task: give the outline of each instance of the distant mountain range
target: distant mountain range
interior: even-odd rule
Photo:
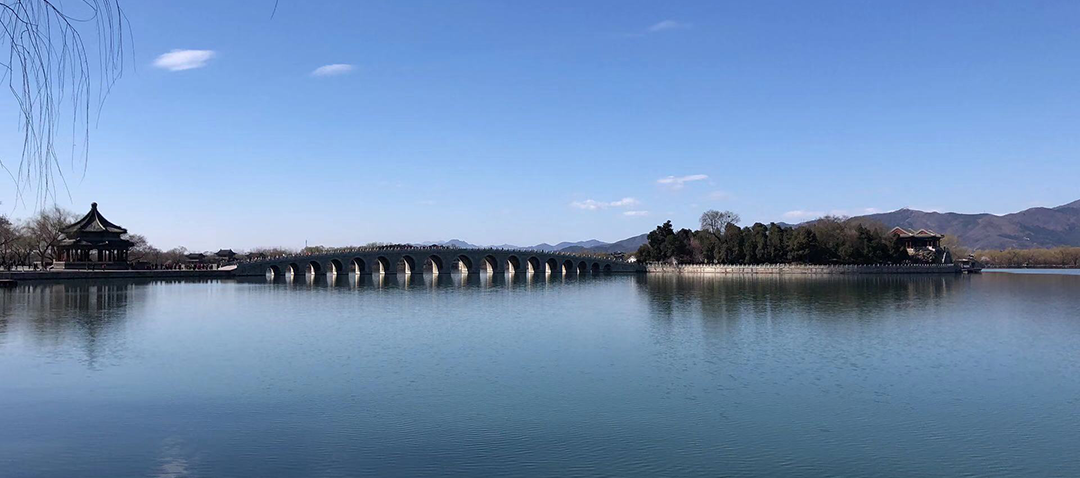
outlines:
[[[1049,248],[1063,246],[1080,246],[1080,200],[1053,208],[1037,207],[1006,215],[948,213],[928,212],[906,209],[883,213],[866,215],[858,218],[880,222],[891,228],[896,226],[913,229],[927,228],[941,234],[956,235],[962,244],[971,248],[1000,250],[1010,248],[1024,249],[1033,248]]]
[[[624,252],[628,253],[636,251],[641,245],[647,242],[647,233],[611,243],[605,242],[593,239],[584,241],[570,242],[563,242],[553,245],[545,243],[529,246],[522,246],[507,244],[484,246],[472,244],[462,240],[454,239],[440,242],[418,243],[414,245],[438,245],[450,247],[469,248],[478,248],[487,247],[513,249],[543,251],[582,252],[596,252],[603,253]]]
[[[986,250],[1042,248],[1066,246],[1080,246],[1080,200],[1053,208],[1037,207],[1006,215],[925,212],[906,208],[890,212],[859,216],[855,218],[879,222],[890,228],[899,226],[910,229],[929,229],[941,234],[956,235],[965,246]],[[647,242],[647,233],[611,243],[607,243],[596,239],[574,242],[561,242],[554,245],[543,243],[531,246],[519,246],[507,244],[494,245],[489,247],[544,251],[612,253],[617,252],[633,252]],[[445,242],[423,243],[464,248],[476,248],[485,247],[454,239]],[[788,227],[795,225],[777,223]]]

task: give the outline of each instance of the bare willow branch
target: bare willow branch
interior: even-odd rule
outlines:
[[[126,18],[117,0],[87,0],[66,4],[53,0],[0,0],[0,46],[6,44],[9,52],[6,62],[0,62],[0,81],[6,83],[19,109],[20,130],[23,134],[22,152],[14,169],[12,158],[0,157],[0,165],[8,174],[14,184],[16,203],[24,200],[24,196],[32,194],[38,207],[54,201],[58,184],[67,189],[65,169],[85,174],[88,159],[91,115],[100,113],[102,104],[124,71],[125,37],[129,37]],[[57,138],[70,128],[70,163],[66,169],[62,165],[57,150]],[[88,52],[83,41],[83,32],[95,35],[97,48]]]

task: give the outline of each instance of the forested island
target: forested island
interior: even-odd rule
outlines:
[[[746,227],[738,227],[739,216],[732,212],[710,210],[701,215],[699,230],[682,229],[675,231],[669,220],[648,234],[648,242],[636,251],[637,261],[652,262],[675,261],[679,263],[760,264],[865,264],[940,263],[948,249],[917,251],[912,254],[881,224],[830,216],[796,227],[759,223]]]

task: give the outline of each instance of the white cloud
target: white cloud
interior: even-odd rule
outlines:
[[[356,68],[350,64],[328,64],[320,67],[311,72],[311,76],[319,77],[341,75],[352,71]]]
[[[793,211],[784,212],[782,216],[786,219],[801,220],[806,220],[818,218],[825,215],[825,213],[820,211],[793,210]]]
[[[200,68],[206,65],[206,63],[216,55],[216,52],[209,50],[183,50],[175,49],[167,53],[163,54],[156,58],[153,64],[154,66],[171,71],[179,71]]]
[[[664,20],[649,27],[647,30],[652,33],[684,29],[690,28],[691,24],[668,19],[670,20]]]
[[[856,216],[860,215],[875,214],[881,212],[879,209],[870,207],[872,208],[864,208],[856,210],[854,212],[844,209],[837,209],[831,210],[827,213],[832,216],[845,217]]]
[[[633,210],[629,211],[626,211],[622,214],[625,216],[630,216],[634,217],[647,216],[649,215],[649,211]]]
[[[708,176],[703,174],[693,174],[695,175],[679,176],[681,177],[670,176],[657,180],[657,183],[665,186],[673,190],[684,188],[685,183],[690,182],[704,180],[708,178]]]
[[[708,199],[712,200],[716,200],[720,201],[733,199],[734,195],[726,191],[717,190],[712,192],[707,195]]]
[[[608,202],[597,201],[592,199],[587,199],[583,201],[574,201],[570,203],[570,206],[578,209],[594,211],[608,208],[609,207],[627,207],[636,205],[641,203],[637,199],[630,197],[626,197],[619,200]]]
[[[604,203],[590,199],[583,201],[574,201],[570,203],[570,206],[578,209],[589,210],[598,210],[606,207],[606,203]]]

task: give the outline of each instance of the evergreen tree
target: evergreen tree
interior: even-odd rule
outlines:
[[[768,247],[767,226],[761,223],[755,223],[752,227],[744,231],[748,232],[745,236],[746,246],[746,260],[748,264],[758,264],[770,262]]]
[[[692,251],[692,242],[693,234],[691,230],[684,228],[679,231],[669,239],[672,243],[672,256],[677,262],[686,263],[693,262]]]
[[[773,263],[783,263],[788,261],[787,238],[787,234],[789,230],[782,227],[775,223],[770,223],[768,230],[768,262]]]
[[[719,241],[718,237],[711,231],[701,230],[694,233],[693,242],[692,246],[696,253],[700,251],[702,261],[706,263],[712,263],[717,261],[716,255]]]
[[[670,219],[660,226],[648,234],[648,244],[651,250],[651,261],[662,261],[670,259],[674,254],[673,248],[669,246],[668,238],[674,236],[674,232]]]
[[[742,230],[734,224],[729,223],[725,228],[724,236],[721,238],[719,252],[717,255],[719,261],[728,264],[742,264],[745,258],[742,245]]]
[[[789,252],[788,256],[790,261],[796,263],[811,264],[816,263],[820,260],[819,247],[816,234],[810,227],[801,227],[794,230],[789,244]]]

